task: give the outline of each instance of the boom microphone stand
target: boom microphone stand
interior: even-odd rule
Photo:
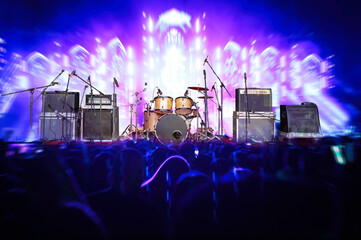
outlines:
[[[75,73],[77,71],[73,70],[71,74],[69,74],[69,75],[66,88],[65,95],[64,99],[62,112],[64,112],[65,106],[67,102],[66,102],[67,100],[68,90],[70,79]],[[61,139],[63,139],[67,140],[68,138],[68,136],[64,137],[64,118],[62,118],[62,135]],[[68,122],[66,122],[65,129],[66,134],[68,134]],[[66,115],[65,118],[68,119],[68,111],[66,111]]]
[[[250,124],[250,116],[248,104],[248,94],[247,81],[247,77],[245,72],[244,74],[245,91],[245,106],[246,110],[245,121],[245,141],[247,144],[248,132],[248,124]]]
[[[51,86],[53,86],[58,84],[60,83],[54,81],[65,71],[63,69],[49,84],[45,86],[37,87],[19,91],[9,93],[1,94],[0,96],[5,96],[20,93],[29,91],[31,93],[30,100],[30,104],[27,108],[27,110],[30,106],[30,123],[31,131],[33,131],[33,104],[39,97],[41,95]],[[45,89],[34,99],[36,100],[33,100],[33,96],[34,90],[39,89],[43,89],[41,88]],[[43,107],[44,109],[44,105],[43,103]]]
[[[113,100],[107,96],[102,92],[93,86],[90,82],[90,81],[88,82],[85,80],[81,78],[81,77],[74,73],[73,75],[77,77],[86,84],[90,87],[91,92],[92,94],[92,89],[96,90],[99,94],[108,99],[109,99],[110,103],[113,103]],[[90,77],[87,79],[90,80]],[[101,102],[101,97],[100,100]],[[92,102],[93,104],[93,99]],[[101,125],[100,123],[99,125]],[[102,137],[101,135],[100,137]],[[101,112],[101,109],[100,110]],[[101,131],[101,128],[100,129]]]
[[[220,82],[221,92],[221,105],[220,109],[221,113],[221,130],[219,134],[222,135],[223,135],[223,88],[225,89],[229,96],[230,98],[231,96],[231,95],[227,89],[222,81],[216,73],[213,68],[208,61],[206,57],[205,61],[211,69],[212,71]]]

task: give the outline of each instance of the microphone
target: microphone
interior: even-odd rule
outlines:
[[[91,84],[90,74],[88,77],[88,82]]]
[[[247,79],[246,72],[244,72],[244,79]]]
[[[117,88],[119,88],[119,86],[118,82],[114,76],[113,80],[114,78],[114,82]],[[89,75],[89,77],[90,77],[90,76]]]
[[[203,73],[205,79],[206,77],[206,70],[203,70]]]
[[[211,89],[211,93],[215,88],[215,86],[214,83]]]
[[[157,95],[158,93],[158,95],[162,95],[162,91],[157,87],[158,89]]]
[[[184,94],[184,96],[188,96],[188,88]]]
[[[203,66],[204,66],[207,61],[207,60],[209,56],[208,54],[206,58],[204,61]]]
[[[76,71],[77,70],[73,70],[69,76],[70,79],[73,75],[75,75]]]

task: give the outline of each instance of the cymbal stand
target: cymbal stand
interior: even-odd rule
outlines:
[[[231,96],[231,95],[225,86],[223,82],[216,73],[213,68],[210,64],[207,59],[205,61],[211,69],[215,76],[216,76],[220,83],[221,89],[221,104],[220,108],[221,112],[221,132],[218,134],[223,135],[223,88],[225,89],[229,96],[230,98]]]
[[[134,125],[133,124],[133,104],[130,104],[130,123],[125,129],[122,133],[120,137],[122,138],[125,133],[129,128],[131,133],[131,128],[136,126]]]

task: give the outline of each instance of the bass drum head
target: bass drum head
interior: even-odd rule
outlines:
[[[184,118],[184,117],[176,115],[177,114],[168,114],[163,116],[158,120],[158,121],[156,125],[156,131],[155,129],[157,139],[163,144],[179,144],[183,142],[187,137],[188,131],[188,125]]]

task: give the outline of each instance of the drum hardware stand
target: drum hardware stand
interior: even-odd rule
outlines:
[[[132,96],[136,95],[134,96],[136,96],[135,108],[136,106],[135,113],[135,123],[136,133],[135,137],[137,140],[138,136],[138,106],[141,104],[142,98],[141,96],[138,100],[138,98],[139,94],[145,91],[146,89],[145,87],[143,90],[139,92],[135,92]]]
[[[206,131],[207,131],[206,127],[205,126],[206,124],[204,120],[203,122],[203,120],[200,113],[199,112],[199,106],[198,108],[197,103],[195,103],[196,108],[197,112],[197,125],[196,130],[197,128],[196,135],[196,141],[200,140],[199,139],[199,137],[201,137],[205,139],[209,138]],[[199,132],[198,128],[199,124],[199,119],[201,120],[201,124],[200,122],[201,127],[201,131]],[[205,130],[204,132],[203,130],[203,126]],[[205,135],[204,133],[205,131]]]
[[[244,74],[245,91],[245,106],[246,110],[245,121],[245,141],[247,144],[248,132],[248,124],[250,124],[250,117],[248,103],[248,94],[247,81],[247,77],[245,72]]]
[[[137,131],[135,124],[134,126],[132,122],[133,118],[133,104],[130,104],[130,123],[125,129],[122,133],[120,137],[123,137],[124,134],[129,128],[131,133],[131,128],[134,127],[135,127],[136,130],[134,131]]]
[[[149,122],[150,118],[150,108],[151,108],[150,104],[146,103],[147,115],[147,119],[145,123],[146,125],[147,123],[147,128],[146,133],[147,131],[146,136],[147,140],[149,140],[150,124],[150,120]]]
[[[211,69],[212,71],[215,75],[219,81],[220,82],[221,92],[221,105],[220,109],[221,113],[221,130],[219,134],[222,135],[223,135],[223,108],[224,110],[223,105],[223,88],[225,89],[229,96],[230,98],[231,96],[231,95],[227,89],[222,81],[216,73],[213,68],[208,61],[206,57],[205,61]]]
[[[75,73],[75,71],[74,70],[74,74],[73,74],[90,87],[91,95],[91,100],[93,105],[93,100],[92,89],[95,89],[99,94],[108,99],[109,99],[110,103],[112,104],[113,102],[114,101],[99,90],[92,85],[90,79],[90,75],[88,78],[89,82],[87,82],[87,81],[83,79]],[[102,105],[101,104],[102,100],[102,96],[100,99],[100,121],[101,119],[101,113],[102,107],[101,109]],[[101,128],[101,124],[100,124],[101,122],[99,123],[100,127],[100,141],[102,141]]]
[[[58,84],[60,84],[54,81],[65,71],[63,69],[52,81],[51,83],[45,86],[42,86],[28,89],[14,92],[2,94],[0,96],[5,96],[9,95],[16,94],[29,91],[31,93],[30,100],[30,104],[27,108],[27,110],[30,106],[30,124],[31,132],[33,132],[33,106],[34,102],[38,99],[40,95],[44,94],[48,87],[53,86]],[[43,89],[43,90],[33,101],[33,94],[35,89]],[[42,107],[43,109],[42,111],[44,112],[44,103]]]

